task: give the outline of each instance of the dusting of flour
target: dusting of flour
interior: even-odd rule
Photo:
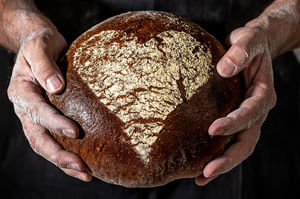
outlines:
[[[123,131],[128,135],[135,150],[146,165],[149,161],[149,154],[151,151],[151,147],[157,139],[157,136],[164,127],[163,122],[170,113],[180,104],[189,99],[194,95],[198,88],[207,82],[211,73],[211,64],[212,58],[211,53],[208,48],[187,33],[171,30],[163,32],[159,34],[145,43],[138,42],[138,38],[134,36],[118,30],[107,30],[96,34],[84,42],[75,52],[73,65],[80,76],[103,104],[113,113],[117,115],[124,123]],[[86,58],[84,63],[79,62],[82,56]],[[113,38],[119,40],[118,42],[112,42]],[[98,74],[95,82],[94,74]]]

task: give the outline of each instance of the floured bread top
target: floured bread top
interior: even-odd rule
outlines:
[[[144,43],[139,42],[137,37],[120,30],[106,30],[94,35],[86,40],[75,50],[72,64],[75,70],[101,102],[124,123],[123,130],[129,137],[131,143],[138,154],[146,165],[149,161],[149,154],[153,145],[164,127],[164,121],[169,114],[180,104],[190,99],[202,85],[206,83],[212,74],[211,69],[212,56],[208,47],[198,41],[188,33],[171,30],[162,32],[151,39]]]

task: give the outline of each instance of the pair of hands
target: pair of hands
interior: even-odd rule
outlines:
[[[63,170],[67,174],[85,181],[90,181],[92,177],[86,171],[84,163],[78,156],[63,149],[48,133],[48,131],[74,138],[78,136],[78,130],[76,126],[72,121],[58,113],[54,108],[47,104],[43,96],[43,89],[52,94],[56,94],[64,90],[65,82],[56,62],[59,56],[67,46],[66,42],[62,35],[54,28],[45,28],[34,32],[27,36],[23,42],[18,52],[9,87],[8,92],[9,99],[13,102],[15,111],[21,121],[26,136],[30,144],[34,151]],[[271,59],[266,36],[256,28],[245,27],[237,29],[230,34],[229,41],[230,48],[217,65],[217,69],[220,75],[226,78],[230,77],[242,72],[245,81],[246,89],[246,94],[244,100],[238,109],[232,112],[225,117],[217,119],[209,128],[208,133],[212,136],[224,136],[236,133],[236,142],[229,148],[225,152],[222,156],[215,159],[208,163],[204,169],[203,175],[196,178],[196,184],[200,185],[204,185],[218,176],[230,170],[239,164],[250,155],[253,151],[259,138],[261,127],[270,109],[273,108],[276,102],[276,96],[273,84],[273,76]]]

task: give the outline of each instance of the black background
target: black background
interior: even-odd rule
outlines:
[[[300,192],[300,113],[300,66],[291,52],[277,57],[273,62],[275,85],[278,98],[276,107],[271,111],[262,129],[261,137],[253,154],[241,165],[242,173],[242,192],[243,198],[300,198]],[[37,1],[38,6],[54,23],[70,43],[82,32],[100,21],[116,14],[130,10],[139,10],[150,9],[170,11],[187,17],[197,22],[221,41],[225,40],[226,35],[235,28],[240,26],[261,12],[268,2],[264,1],[220,1],[210,1],[209,5],[201,1],[194,1],[193,7],[184,1],[174,1],[170,3],[161,1],[149,1],[143,0],[138,3],[131,1],[115,1],[111,0],[97,1],[89,1],[89,3],[65,0],[67,1]],[[71,197],[72,193],[63,193],[64,189],[50,190],[44,190],[47,186],[47,181],[40,184],[42,186],[35,186],[39,180],[36,174],[37,172],[46,179],[54,179],[53,176],[64,176],[62,172],[53,165],[34,153],[23,135],[21,125],[14,113],[12,104],[8,100],[6,93],[13,65],[14,54],[0,48],[0,159],[0,177],[1,183],[5,183],[0,189],[2,194],[20,191],[28,193],[24,198],[42,198],[46,195],[56,197]],[[68,183],[80,185],[83,189],[87,189],[86,184],[70,177],[58,178],[63,181],[50,181],[63,186]],[[143,196],[147,190],[132,191],[132,196]],[[187,193],[176,193],[179,198],[189,198]],[[223,185],[229,187],[230,181],[222,181]],[[35,169],[28,169],[28,165],[34,165]],[[176,189],[175,184],[171,183],[170,187]],[[120,197],[122,191],[114,194]],[[93,180],[92,183],[101,183],[103,182]],[[114,193],[106,193],[112,197]],[[102,187],[110,186],[103,183]],[[197,189],[196,185],[193,189]]]

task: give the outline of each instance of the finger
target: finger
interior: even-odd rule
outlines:
[[[255,82],[248,90],[246,94],[246,100],[243,101],[238,109],[230,113],[225,117],[220,118],[213,122],[209,128],[208,133],[213,136],[218,135],[229,135],[251,127],[258,119],[267,114],[269,110],[273,108],[276,102],[273,102],[275,97],[270,97],[274,94],[273,90],[263,87],[260,83],[255,84]]]
[[[203,173],[204,177],[209,178],[228,172],[230,170],[235,167],[248,157],[253,152],[260,135],[260,129],[263,122],[265,118],[262,118],[250,128],[239,133],[236,137],[236,142],[227,149],[223,155],[223,156],[217,158],[208,163],[205,167],[203,171]]]
[[[62,169],[66,174],[79,179],[86,182],[90,182],[92,178],[92,176],[86,172],[82,172],[70,169],[68,169],[62,168]]]
[[[202,175],[195,178],[195,183],[199,186],[204,186],[206,185],[211,181],[218,177],[219,176],[209,177],[208,178]]]
[[[34,123],[39,124],[51,131],[58,134],[64,135],[68,137],[74,138],[78,136],[79,132],[77,126],[69,119],[59,114],[59,112],[51,106],[47,104],[45,100],[41,95],[41,89],[29,80],[25,78],[20,78],[17,76],[12,79],[8,91],[9,98],[14,104],[18,110],[24,114],[29,116]]]
[[[241,28],[232,32],[229,37],[229,41],[231,46],[230,48],[222,58],[217,65],[217,70],[220,75],[225,78],[234,76],[248,66],[256,56],[263,53],[266,45],[267,41],[263,35],[257,30],[252,28]]]
[[[21,119],[22,124],[25,135],[28,140],[30,145],[35,152],[54,164],[58,167],[70,169],[79,171],[83,172],[85,170],[85,166],[82,160],[76,155],[63,149],[54,139],[50,136],[45,128],[37,124],[33,123],[29,117],[24,115]]]
[[[63,90],[65,86],[65,82],[62,74],[60,70],[56,64],[54,59],[48,54],[45,48],[45,45],[42,40],[36,39],[27,44],[27,46],[22,50],[23,55],[26,59],[31,68],[32,72],[34,76],[42,87],[48,92],[52,94],[56,94]]]
[[[230,135],[238,132],[242,130],[250,128],[266,111],[262,110],[264,109],[262,103],[264,103],[263,99],[258,97],[252,97],[245,100],[238,109],[232,112],[225,117],[217,119],[217,120],[213,122],[211,126],[209,128],[208,133],[213,136],[220,135]]]

